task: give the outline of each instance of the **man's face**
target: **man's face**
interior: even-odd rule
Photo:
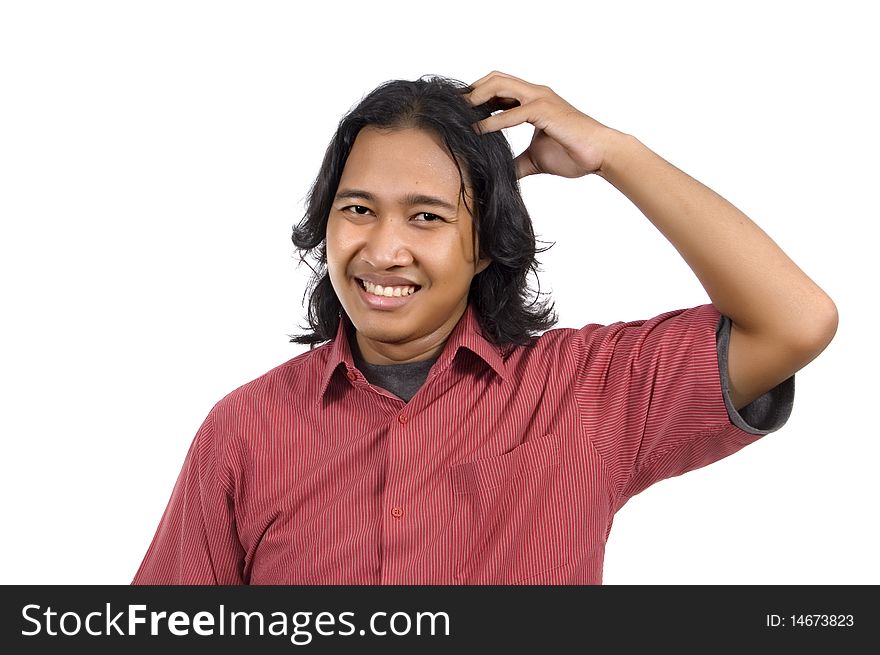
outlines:
[[[391,130],[366,127],[360,131],[348,156],[327,223],[327,263],[332,285],[344,309],[357,330],[357,341],[362,355],[368,363],[415,361],[436,356],[465,310],[470,282],[490,261],[475,259],[472,217],[460,197],[460,176],[453,160],[434,133],[412,128]]]

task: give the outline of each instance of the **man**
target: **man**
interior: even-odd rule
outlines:
[[[794,374],[824,350],[837,329],[836,305],[757,226],[724,199],[661,159],[633,137],[600,124],[544,87],[495,71],[466,88],[442,78],[390,82],[377,88],[341,121],[308,199],[307,214],[294,231],[294,244],[317,260],[309,304],[309,331],[295,340],[318,346],[228,394],[214,406],[194,439],[167,509],[133,583],[261,584],[600,584],[605,545],[614,515],[630,497],[660,480],[715,462],[785,424],[793,406]],[[535,240],[516,180],[539,172],[575,178],[595,172],[625,194],[674,245],[704,286],[713,303],[640,321],[552,330],[553,308],[536,300],[525,282],[535,270]],[[515,159],[499,130],[526,122],[536,127],[530,146]]]

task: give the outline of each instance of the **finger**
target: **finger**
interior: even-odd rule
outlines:
[[[477,86],[483,83],[488,79],[494,75],[500,74],[498,71],[493,71],[478,80],[470,84],[472,88]]]
[[[483,83],[490,78],[494,76],[498,76],[510,78],[515,79],[519,79],[511,75],[495,70],[476,81],[469,86],[474,87]]]
[[[509,98],[519,100],[521,104],[531,99],[533,92],[528,83],[519,82],[505,78],[494,77],[488,80],[474,89],[471,93],[467,94],[467,99],[474,107],[484,103],[493,98]]]
[[[495,96],[481,104],[471,105],[473,108],[484,107],[491,113],[503,110],[508,110],[520,106],[520,101],[514,98],[507,98]]]
[[[490,113],[501,110],[508,110],[520,106],[520,102],[518,100],[510,98],[500,98],[496,97],[489,100],[484,104]]]
[[[483,84],[492,77],[498,75],[503,75],[498,71],[493,71],[468,85],[469,89],[467,93],[463,95],[468,100],[475,89]]]
[[[511,127],[527,122],[531,122],[531,108],[528,106],[521,106],[496,114],[474,123],[474,129],[479,133],[487,133]]]
[[[525,151],[514,159],[514,164],[516,168],[516,175],[517,179],[521,179],[526,176],[534,174],[538,172],[527,153],[529,151]]]
[[[511,76],[493,73],[474,84],[474,90],[464,96],[473,106],[481,105],[494,97],[518,99],[522,105],[540,95],[541,87]]]

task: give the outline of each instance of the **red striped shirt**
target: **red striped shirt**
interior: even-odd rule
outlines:
[[[344,330],[351,329],[345,319],[335,340],[294,358],[228,394],[213,407],[195,436],[156,534],[132,583],[144,584],[601,584],[605,543],[616,512],[633,496],[653,483],[718,461],[784,424],[792,405],[777,407],[775,423],[767,430],[732,423],[722,392],[716,336],[720,314],[711,304],[663,314],[649,320],[550,330],[529,345],[502,350],[481,337],[473,307],[468,308],[422,386],[408,403],[368,382],[354,364]],[[793,395],[793,377],[761,398],[772,404],[784,384]]]

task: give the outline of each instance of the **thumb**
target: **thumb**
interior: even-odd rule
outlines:
[[[532,161],[528,148],[514,159],[517,179],[521,179],[529,175],[535,174],[539,172],[537,168]]]

